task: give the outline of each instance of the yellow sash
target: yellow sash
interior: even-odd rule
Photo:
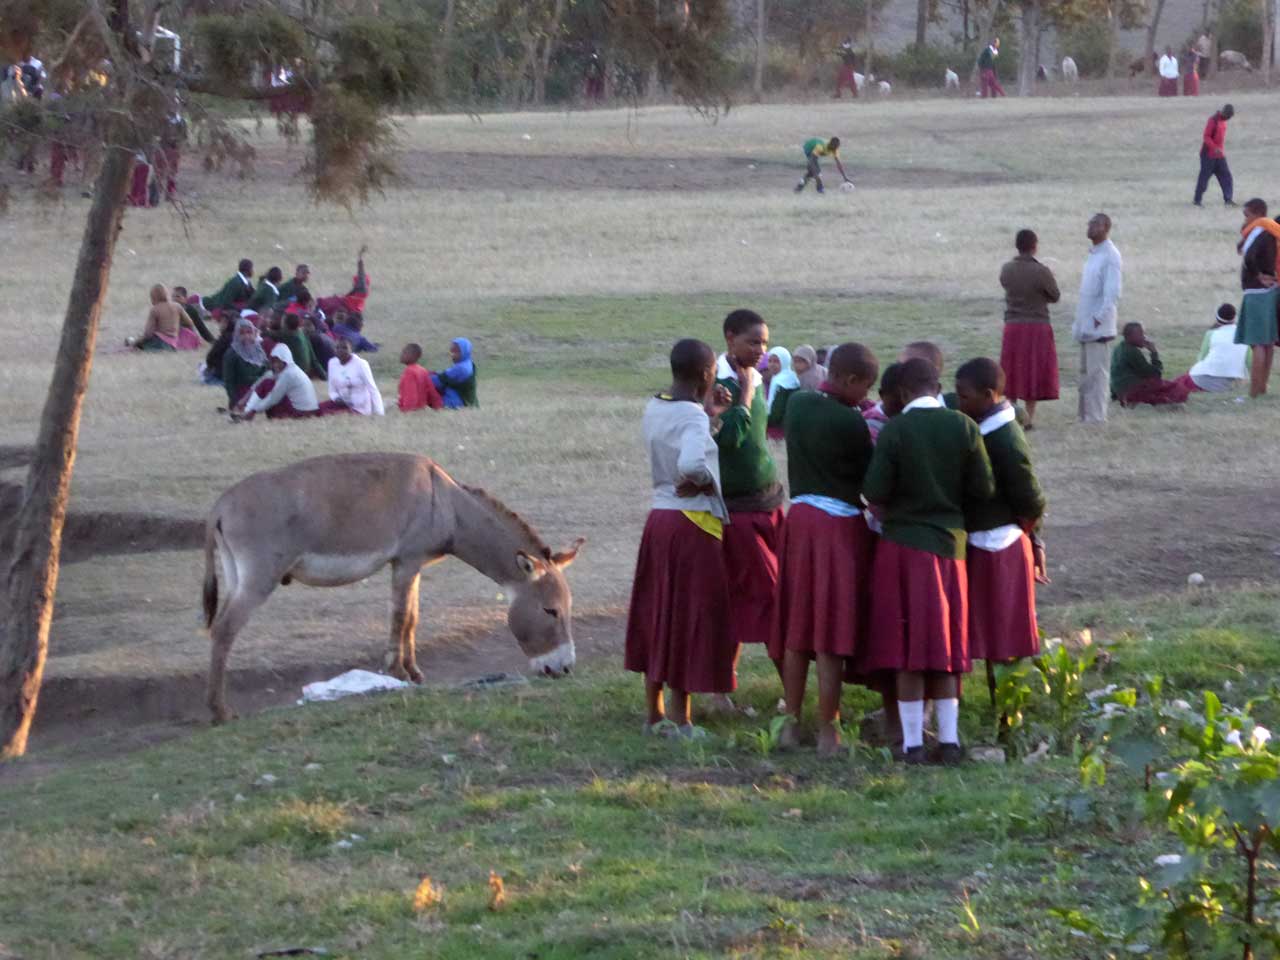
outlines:
[[[723,521],[708,511],[690,511],[686,510],[680,512],[698,527],[718,540],[723,540]]]

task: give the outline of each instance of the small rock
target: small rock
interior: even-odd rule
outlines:
[[[972,747],[969,751],[970,759],[977,763],[1004,764],[1006,761],[1006,754],[1004,748],[993,746]]]
[[[799,819],[803,817],[803,812],[801,808],[791,808],[782,814],[783,818],[792,819]]]
[[[237,793],[233,798],[233,803],[242,803],[246,802],[246,798],[243,794]]]
[[[321,764],[314,762],[305,765],[303,770],[309,773],[315,773],[320,771],[323,769]]]
[[[332,846],[335,850],[345,850],[353,848],[353,843],[349,840],[344,839],[336,841]]]
[[[259,777],[254,783],[255,786],[262,788],[269,787],[276,783],[278,779],[275,775],[268,773]]]
[[[521,139],[525,141],[530,141],[533,139],[531,135],[527,133],[522,135]]]
[[[1187,579],[1188,585],[1193,586],[1200,586],[1204,584],[1205,580],[1204,576],[1198,572],[1192,572]]]

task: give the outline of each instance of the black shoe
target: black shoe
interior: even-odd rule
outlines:
[[[895,755],[897,760],[907,765],[924,765],[928,763],[928,759],[923,746],[909,748]]]
[[[929,761],[935,765],[952,766],[960,765],[965,760],[965,750],[959,743],[939,743]]]
[[[1193,201],[1193,205],[1197,207],[1203,207],[1203,203],[1201,201],[1197,200]]]
[[[1237,203],[1231,200],[1224,201],[1224,205],[1229,208],[1233,208],[1238,207]]]

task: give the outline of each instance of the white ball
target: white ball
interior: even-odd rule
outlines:
[[[849,193],[854,191],[855,187],[853,183],[849,181],[844,181],[840,188],[842,192]]]
[[[1201,573],[1193,572],[1188,577],[1187,583],[1191,586],[1199,586],[1204,584],[1205,580],[1204,576]]]

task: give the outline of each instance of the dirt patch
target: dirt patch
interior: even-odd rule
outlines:
[[[423,190],[489,189],[559,191],[616,190],[644,192],[682,192],[755,190],[790,187],[804,168],[799,158],[794,162],[767,161],[749,157],[706,157],[554,156],[412,151],[405,155],[401,170],[412,187]],[[968,172],[919,167],[857,169],[854,165],[848,170],[860,189],[946,188],[1011,183],[1019,179],[1003,172]]]
[[[67,518],[63,531],[61,562],[71,564],[101,556],[169,550],[200,548],[204,542],[204,521],[133,513],[70,513]],[[0,485],[0,556],[9,556],[14,533],[14,519],[21,503],[23,488],[15,484]]]

